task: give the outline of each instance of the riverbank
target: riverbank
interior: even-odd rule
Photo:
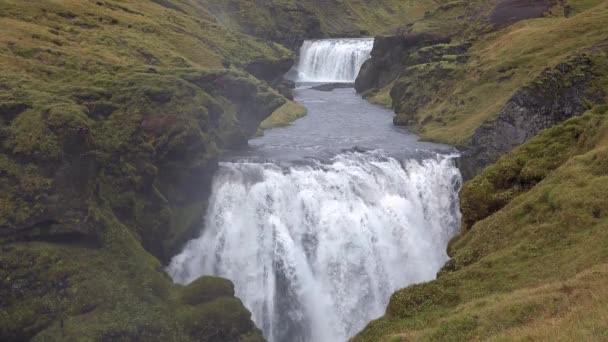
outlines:
[[[387,109],[367,103],[351,88],[338,88],[331,91],[322,91],[308,87],[297,87],[294,93],[295,100],[307,107],[308,115],[286,127],[269,130],[264,136],[250,140],[248,149],[235,151],[225,157],[214,179],[213,190],[207,211],[205,225],[200,227],[199,236],[191,241],[172,260],[167,270],[176,282],[186,284],[204,274],[225,277],[233,281],[237,295],[251,312],[253,320],[270,342],[294,340],[328,342],[347,340],[373,319],[383,314],[392,292],[410,284],[432,280],[447,258],[447,243],[458,231],[460,216],[457,203],[460,176],[453,159],[455,150],[448,146],[422,142],[413,134],[392,126],[392,113]]]
[[[459,162],[466,182],[461,193],[462,233],[449,244],[450,260],[438,275],[437,280],[401,289],[394,294],[383,317],[370,323],[354,340],[359,341],[414,340],[418,341],[507,340],[602,340],[608,327],[599,317],[605,316],[606,293],[600,285],[606,278],[606,238],[602,232],[606,225],[603,190],[607,182],[601,169],[605,164],[605,105],[608,95],[606,64],[608,32],[604,24],[607,6],[604,2],[567,1],[556,5],[544,1],[520,6],[511,1],[477,1],[441,6],[398,35],[377,39],[371,60],[364,67],[356,84],[368,96],[384,97],[388,93],[396,113],[395,123],[407,126],[428,139],[456,144],[466,151]],[[560,39],[550,39],[555,33]]]
[[[331,2],[323,5],[332,11],[317,12],[317,6],[276,3],[281,15],[263,16],[268,6],[257,6],[251,1],[241,1],[226,14],[226,4],[212,1],[96,1],[28,2],[8,0],[0,3],[0,20],[5,34],[0,38],[0,238],[0,340],[32,340],[59,341],[75,339],[106,340],[127,339],[205,341],[259,340],[263,338],[250,319],[250,314],[234,296],[230,283],[219,279],[204,279],[186,287],[172,284],[160,267],[200,226],[221,151],[244,146],[263,120],[276,111],[285,113],[290,105],[286,98],[290,96],[280,78],[293,65],[294,53],[272,41],[282,41],[275,31],[296,42],[312,32],[317,37],[349,31],[379,33],[388,18],[395,22],[400,13],[381,12],[392,1],[383,1],[377,16],[369,16],[362,27],[353,24],[366,13],[346,13],[353,7]],[[324,15],[341,12],[340,22],[326,23]],[[259,16],[248,17],[252,7]]]

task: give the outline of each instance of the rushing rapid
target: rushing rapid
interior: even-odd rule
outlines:
[[[204,232],[198,239],[190,241],[182,253],[174,258],[168,270],[176,282],[187,283],[204,274],[218,275],[234,281],[237,294],[252,312],[254,321],[264,332],[269,341],[344,341],[364,327],[367,322],[382,315],[392,292],[405,285],[434,279],[437,271],[447,259],[446,250],[448,241],[457,232],[459,220],[457,193],[461,178],[449,157],[439,156],[421,161],[411,159],[401,162],[376,151],[364,153],[351,152],[338,155],[327,164],[319,163],[282,168],[272,163],[223,163],[215,181]]]
[[[323,342],[346,341],[372,320],[383,314],[391,294],[396,290],[411,284],[432,280],[448,258],[446,252],[448,241],[458,232],[460,219],[458,196],[461,178],[453,160],[456,152],[448,146],[419,141],[417,137],[392,125],[393,112],[365,101],[351,88],[323,92],[301,86],[295,90],[295,100],[307,107],[308,114],[288,127],[266,131],[264,136],[250,140],[249,148],[225,156],[214,178],[212,193],[200,236],[187,243],[182,252],[173,258],[167,270],[176,282],[188,283],[203,275],[217,275],[233,280],[237,295],[252,313],[252,318],[269,342]],[[337,51],[322,52],[328,56],[345,55],[340,40],[306,42],[302,54],[328,46]],[[318,70],[309,74],[327,81],[344,80],[350,76],[330,74],[333,69],[322,63],[335,63],[330,57],[319,58]],[[342,71],[357,58],[339,57]],[[356,45],[371,45],[371,41],[356,41]]]
[[[354,82],[364,62],[370,57],[370,53],[373,47],[374,39],[329,39],[325,40],[311,40],[305,41],[300,50],[299,61],[296,68],[297,74],[297,81],[302,82],[350,83]]]

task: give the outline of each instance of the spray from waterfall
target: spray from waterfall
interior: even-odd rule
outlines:
[[[460,174],[449,157],[439,156],[421,161],[413,160],[399,161],[379,151],[365,153],[351,152],[340,154],[327,163],[315,161],[310,164],[284,167],[271,163],[234,162],[222,164],[214,180],[213,191],[206,217],[206,226],[199,238],[190,241],[181,253],[173,258],[168,271],[176,282],[187,283],[204,274],[226,277],[234,282],[237,294],[252,312],[254,321],[270,342],[323,342],[344,341],[363,328],[369,321],[382,315],[392,292],[407,285],[431,280],[448,258],[446,251],[448,241],[457,233],[460,219],[458,204]]]
[[[304,42],[300,50],[299,61],[297,65],[297,77],[296,81],[303,82],[342,83],[349,83],[354,82],[364,62],[370,57],[370,53],[373,47],[374,39],[327,39],[325,40],[309,40]]]

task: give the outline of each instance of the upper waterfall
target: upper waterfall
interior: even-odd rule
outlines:
[[[373,47],[374,39],[368,38],[363,39],[338,39],[308,40],[304,42],[300,50],[299,61],[296,68],[297,74],[296,81],[305,82],[342,82],[347,83],[354,82],[363,63],[370,57],[370,53]]]

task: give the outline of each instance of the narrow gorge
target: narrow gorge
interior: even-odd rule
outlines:
[[[0,289],[0,341],[209,342],[608,341],[608,93],[608,2],[604,0],[40,0],[0,0]]]
[[[254,321],[270,342],[320,342],[345,341],[363,328],[369,321],[382,315],[392,293],[403,286],[433,279],[447,259],[447,243],[458,231],[460,220],[458,197],[460,174],[454,164],[455,151],[446,146],[420,142],[411,133],[391,127],[391,114],[388,110],[366,103],[350,88],[342,88],[327,92],[311,89],[311,82],[353,82],[358,70],[369,54],[373,40],[340,40],[304,42],[297,66],[298,81],[306,83],[295,90],[295,100],[308,108],[308,115],[288,127],[269,131],[264,136],[250,141],[250,151],[238,152],[222,163],[214,179],[212,195],[200,237],[189,242],[183,251],[172,259],[168,271],[176,282],[188,283],[204,275],[222,276],[234,282],[237,295],[252,312]]]

